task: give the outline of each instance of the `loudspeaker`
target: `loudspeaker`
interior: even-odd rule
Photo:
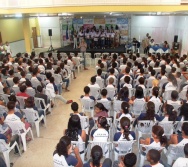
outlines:
[[[175,35],[174,38],[174,43],[177,43],[178,41],[178,35]]]
[[[48,29],[48,35],[51,36],[52,36],[52,29]]]
[[[178,50],[179,48],[179,43],[175,42],[173,44],[173,48],[174,50]]]

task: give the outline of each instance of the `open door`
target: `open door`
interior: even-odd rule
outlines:
[[[32,27],[32,35],[34,48],[37,48],[38,46],[37,35],[37,31],[36,27]]]
[[[1,33],[0,31],[0,44],[2,42],[2,38]]]

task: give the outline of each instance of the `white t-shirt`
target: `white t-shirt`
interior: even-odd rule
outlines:
[[[177,159],[174,163],[172,167],[188,167],[188,158],[185,158],[181,157]]]
[[[20,121],[21,122],[20,118],[16,115],[14,114],[8,114],[6,117],[5,122],[8,121],[6,122],[13,121]]]
[[[62,155],[60,156],[56,153],[53,157],[53,166],[56,167],[67,167],[68,165],[66,161],[64,156]]]
[[[160,163],[159,163],[155,165],[152,165],[152,167],[163,167],[165,166]]]
[[[167,83],[167,85],[165,87],[165,91],[172,90],[176,90],[178,88],[176,87],[171,83],[173,82],[171,82]]]
[[[92,137],[93,135],[93,140],[94,142],[98,142],[102,141],[103,142],[107,142],[109,135],[107,131],[104,129],[100,128],[96,130],[95,129],[93,134]]]
[[[41,73],[45,73],[45,67],[43,65],[39,65],[38,68],[39,68]]]

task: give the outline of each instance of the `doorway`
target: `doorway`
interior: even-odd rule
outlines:
[[[0,44],[2,42],[2,38],[1,33],[0,31]]]
[[[37,35],[37,31],[36,27],[32,27],[32,35],[34,48],[38,48],[38,44]]]

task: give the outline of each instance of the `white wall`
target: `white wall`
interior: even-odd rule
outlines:
[[[186,46],[188,42],[188,26],[187,28],[188,22],[188,17],[182,16],[132,16],[131,19],[131,38],[136,37],[138,40],[143,41],[141,40],[145,37],[146,33],[149,33],[151,37],[155,40],[155,43],[161,43],[165,41],[166,39],[170,45],[171,46],[174,39],[174,35],[178,35],[178,42],[181,42],[182,44],[182,54],[187,53],[188,49]]]
[[[26,51],[25,44],[25,40],[18,40],[20,41],[12,42],[11,41],[10,46],[12,53],[13,58],[15,55],[16,57],[16,54],[20,52],[21,53],[25,53]]]
[[[48,35],[48,29],[52,29],[52,43],[53,47],[60,47],[61,45],[60,39],[61,37],[60,32],[60,28],[59,17],[39,17],[39,23],[41,35],[42,43],[42,47],[49,47],[50,45],[50,37]]]

